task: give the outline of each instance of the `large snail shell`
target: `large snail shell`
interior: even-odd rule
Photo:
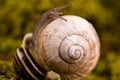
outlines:
[[[45,27],[45,29],[39,33],[38,34],[38,39],[36,39],[35,43],[35,47],[34,51],[36,55],[36,59],[40,65],[44,67],[45,69],[54,71],[55,72],[60,74],[62,80],[78,80],[85,76],[92,71],[94,67],[95,67],[99,57],[100,53],[100,44],[98,36],[92,25],[87,21],[84,19],[80,17],[69,15],[65,16],[62,16],[63,18],[67,20],[68,21],[63,20],[59,18],[53,21]]]

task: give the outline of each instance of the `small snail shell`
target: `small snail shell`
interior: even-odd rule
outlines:
[[[36,36],[33,42],[34,44],[31,50],[33,50],[34,56],[35,61],[43,68],[47,71],[51,71],[51,70],[59,74],[62,80],[80,80],[92,71],[96,65],[97,64],[100,53],[100,44],[98,36],[95,30],[91,24],[87,21],[84,19],[80,17],[70,15],[62,16],[62,18],[66,19],[68,21],[58,18],[55,20],[54,20],[45,26],[45,28],[41,31],[40,29],[37,34],[33,34],[33,36]]]
[[[32,33],[28,33],[30,34],[26,34],[23,40],[23,42],[20,48],[17,49],[14,57],[14,65],[15,71],[19,74],[25,79],[36,80],[40,79],[44,79],[47,72],[44,68],[40,67],[38,63],[36,62],[31,54],[30,49],[29,51],[28,44],[30,43],[32,35]]]

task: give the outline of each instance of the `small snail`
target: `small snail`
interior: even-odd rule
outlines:
[[[65,8],[66,7],[70,5],[68,5],[57,8],[53,8],[55,9],[48,11],[45,13],[43,15],[40,19],[35,26],[33,33],[26,34],[23,40],[23,42],[21,46],[21,48],[17,49],[17,50],[14,57],[15,59],[15,68],[19,74],[20,74],[25,78],[36,80],[41,79],[39,80],[44,80],[45,77],[49,71],[54,71],[54,72],[59,74],[61,79],[62,80],[80,80],[82,79],[94,69],[98,61],[100,54],[100,43],[99,38],[95,30],[91,24],[87,21],[84,19],[80,17],[71,15],[59,16],[60,13],[56,11],[59,9]]]

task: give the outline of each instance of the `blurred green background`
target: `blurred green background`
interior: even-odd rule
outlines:
[[[35,24],[43,12],[44,12],[49,9],[67,4],[71,3],[75,4],[73,6],[66,9],[61,10],[64,14],[75,15],[80,16],[86,19],[93,24],[97,31],[100,38],[101,44],[101,54],[99,62],[93,73],[89,75],[86,79],[87,80],[120,80],[120,0],[0,0],[0,61],[6,61],[10,60],[12,63],[13,53],[15,52],[16,48],[20,47],[22,40],[25,34],[29,32],[32,32]]]

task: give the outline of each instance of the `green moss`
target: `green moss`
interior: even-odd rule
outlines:
[[[13,69],[13,65],[11,61],[0,61],[0,80],[16,80],[17,79],[17,75],[15,73]]]

